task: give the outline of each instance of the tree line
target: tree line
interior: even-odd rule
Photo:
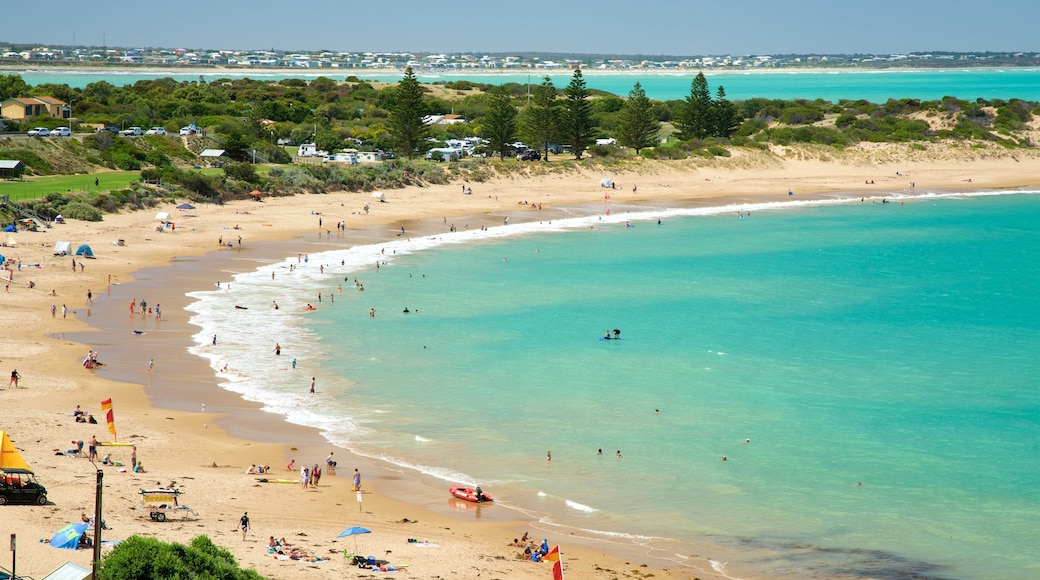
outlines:
[[[617,144],[638,154],[681,156],[699,144],[744,146],[772,142],[813,142],[842,146],[860,141],[911,141],[949,137],[993,140],[1016,146],[1030,144],[1019,134],[1039,111],[1037,103],[1017,99],[965,101],[950,97],[937,101],[902,99],[879,104],[857,101],[749,99],[732,103],[721,84],[713,94],[703,73],[695,76],[686,99],[659,101],[649,99],[638,81],[625,98],[588,88],[581,70],[576,68],[568,84],[559,90],[548,76],[532,88],[515,83],[494,86],[464,80],[429,87],[419,83],[410,67],[399,83],[380,86],[349,76],[344,82],[326,78],[267,81],[224,79],[178,82],[168,78],[144,80],[121,87],[99,80],[80,89],[58,84],[27,85],[19,75],[0,75],[0,100],[17,96],[48,95],[72,104],[73,116],[83,123],[128,126],[165,126],[170,132],[193,122],[203,127],[234,157],[246,161],[255,149],[257,156],[278,164],[291,161],[278,142],[315,142],[318,148],[330,151],[347,147],[391,151],[410,157],[424,153],[430,142],[478,136],[487,140],[487,152],[502,157],[510,156],[518,139],[546,155],[565,147],[575,159],[583,159],[598,138],[614,138]],[[943,114],[953,120],[948,129],[933,131],[915,112]],[[468,119],[468,124],[429,126],[423,118],[452,112]],[[831,126],[818,123],[829,115],[838,119]],[[671,150],[659,147],[666,136]]]

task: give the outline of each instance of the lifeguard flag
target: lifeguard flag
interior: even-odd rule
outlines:
[[[117,439],[116,434],[116,430],[114,420],[113,407],[111,397],[102,401],[101,404],[102,410],[106,411],[107,430],[113,435],[115,441]]]
[[[551,550],[543,557],[543,561],[559,561],[560,559],[559,547],[558,545]]]
[[[553,580],[564,580],[564,576],[563,572],[562,563],[560,560],[555,560],[553,567]]]

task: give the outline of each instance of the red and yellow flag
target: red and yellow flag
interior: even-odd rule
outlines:
[[[557,545],[552,549],[543,557],[543,561],[559,561],[560,559],[559,546]]]
[[[114,441],[117,440],[114,420],[113,407],[111,397],[102,401],[101,404],[102,410],[106,411],[107,430],[114,436]]]
[[[553,580],[564,580],[564,576],[563,572],[562,563],[560,560],[555,560],[553,567]]]

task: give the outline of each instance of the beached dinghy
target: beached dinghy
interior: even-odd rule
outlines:
[[[452,485],[449,489],[451,494],[460,499],[471,502],[478,503],[490,502],[494,501],[492,497],[482,491],[479,494],[479,499],[478,496],[478,488],[471,488],[458,485]]]

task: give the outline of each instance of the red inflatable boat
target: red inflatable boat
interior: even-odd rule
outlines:
[[[463,500],[476,503],[490,502],[494,501],[492,497],[482,491],[479,499],[476,488],[470,488],[459,485],[453,485],[448,489],[452,495]]]

